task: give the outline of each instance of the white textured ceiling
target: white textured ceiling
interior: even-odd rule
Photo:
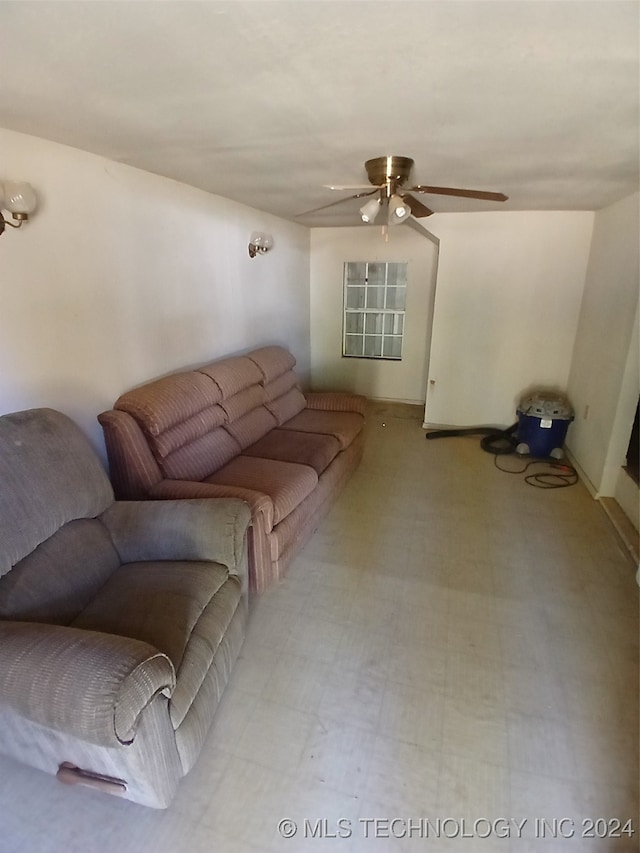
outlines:
[[[0,2],[0,126],[55,140],[151,171],[293,220],[301,212],[337,199],[323,184],[365,184],[364,159],[390,153],[415,159],[414,182],[502,191],[511,199],[505,204],[420,195],[433,210],[599,209],[638,189],[639,7],[637,2],[562,0],[421,0],[351,0],[232,2],[4,2]],[[353,201],[296,221],[317,225],[356,224],[358,203]]]

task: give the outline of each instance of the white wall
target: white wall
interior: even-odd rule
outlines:
[[[268,343],[280,343],[295,352],[300,374],[308,380],[310,365],[309,336],[309,229],[193,188],[77,150],[21,134],[0,130],[0,180],[24,180],[34,185],[40,204],[31,221],[18,231],[8,228],[0,240],[1,295],[0,307],[0,413],[48,405],[68,413],[85,431],[102,454],[102,434],[95,415],[111,406],[120,393],[151,378]],[[272,231],[275,246],[269,254],[250,260],[246,247],[252,229]]]
[[[441,240],[425,421],[430,425],[473,426],[482,424],[507,426],[515,421],[517,404],[526,392],[542,387],[566,392],[574,340],[577,327],[594,217],[592,212],[533,211],[436,214],[429,219],[429,229]]]
[[[594,491],[603,496],[613,496],[620,467],[624,462],[639,392],[637,326],[639,267],[639,217],[640,195],[636,193],[596,213],[593,238],[569,382],[569,392],[576,408],[577,417],[569,432],[567,444],[574,458],[590,482]]]
[[[405,226],[391,227],[388,242],[384,241],[378,226],[360,226],[344,228],[315,228],[311,234],[311,385],[317,389],[351,390],[371,398],[423,404],[425,395],[433,300],[437,262],[437,244]],[[408,281],[405,330],[402,361],[342,358],[343,265],[348,261],[373,261],[408,262]]]

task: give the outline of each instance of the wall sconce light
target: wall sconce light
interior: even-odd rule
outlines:
[[[22,223],[28,220],[30,214],[34,212],[37,202],[34,190],[27,182],[11,182],[7,181],[0,185],[0,210],[6,210],[10,212],[15,222],[11,222],[0,213],[0,235],[4,232],[6,226],[17,228],[21,227]]]
[[[259,232],[252,232],[248,247],[249,256],[253,258],[258,254],[263,254],[269,251],[273,246],[273,238],[271,234],[263,232]]]

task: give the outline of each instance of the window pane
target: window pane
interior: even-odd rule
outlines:
[[[406,297],[406,287],[388,287],[386,293],[387,293],[386,304],[387,308],[404,310]]]
[[[366,276],[366,264],[364,263],[348,262],[350,263],[345,264],[345,279],[347,283],[360,284],[364,284]]]
[[[403,326],[404,316],[401,314],[385,314],[384,333],[387,335],[391,334],[396,335],[403,335]]]
[[[364,330],[364,316],[362,313],[352,312],[347,312],[345,316],[345,333],[362,334]]]
[[[385,281],[386,264],[382,263],[369,263],[368,268],[368,285],[384,285]]]
[[[382,357],[382,336],[365,335],[364,342],[364,355],[370,357]]]
[[[384,308],[384,297],[385,289],[382,287],[367,287],[366,290],[367,297],[366,308]]]
[[[370,334],[381,334],[383,330],[383,322],[384,314],[367,314],[365,318],[365,333]]]
[[[365,287],[347,287],[346,292],[346,308],[363,308],[365,304]]]
[[[345,343],[344,354],[348,356],[361,356],[363,349],[363,340],[362,336],[356,335],[345,335]]]
[[[407,263],[391,263],[388,265],[387,284],[391,286],[397,285],[406,284],[407,278],[406,273],[407,267]]]
[[[402,338],[398,336],[399,337],[384,337],[384,358],[401,358],[402,344]]]

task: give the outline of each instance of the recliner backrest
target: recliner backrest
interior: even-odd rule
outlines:
[[[34,409],[0,416],[0,618],[60,622],[69,622],[102,584],[119,561],[111,540],[97,517],[113,503],[114,497],[108,477],[87,438],[73,421],[61,413],[51,409]]]
[[[94,518],[114,502],[113,490],[106,473],[86,437],[75,423],[60,412],[43,407],[0,416],[0,563],[0,576],[6,574],[12,567],[69,521],[79,518]]]

